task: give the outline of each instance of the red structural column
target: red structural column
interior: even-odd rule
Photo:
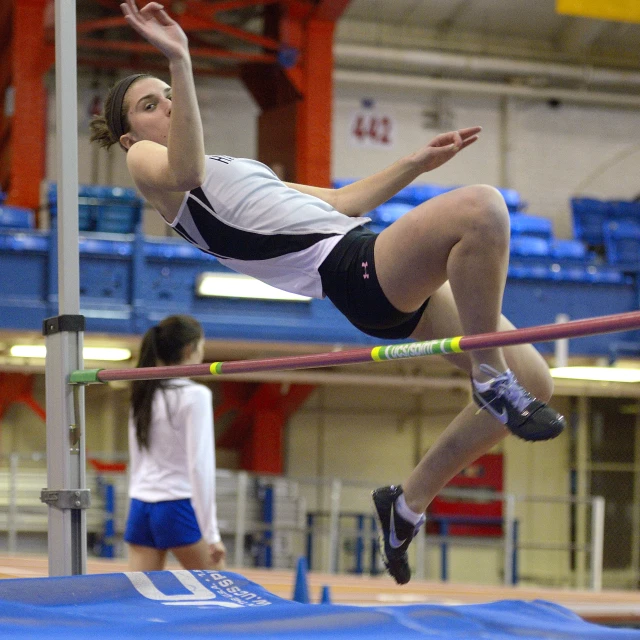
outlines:
[[[11,57],[12,43],[12,13],[13,7],[11,2],[0,3],[0,190],[8,191],[10,158],[9,146],[10,126],[10,119],[8,111],[9,105],[4,102],[8,96],[7,91],[11,83],[12,69]]]
[[[283,450],[284,424],[285,420],[283,412],[280,406],[268,409],[262,409],[254,414],[252,428],[250,436],[245,442],[241,450],[241,468],[257,473],[263,473],[282,474],[284,469]]]
[[[15,0],[13,15],[13,63],[12,72],[15,102],[15,109],[11,124],[11,161],[8,202],[38,210],[40,202],[40,185],[45,175],[46,141],[46,93],[43,76],[53,61],[53,47],[45,42],[45,10],[49,0]]]
[[[348,3],[347,0],[325,0],[314,4],[301,2],[273,8],[267,13],[266,32],[281,43],[281,65],[245,65],[242,70],[242,78],[261,109],[258,126],[258,158],[274,168],[278,165],[285,180],[321,186],[330,186],[331,172],[332,111],[333,99],[333,40],[335,23]]]
[[[333,55],[332,51],[334,22],[312,19],[306,23],[305,36],[305,48],[303,53],[302,66],[303,99],[297,103],[296,134],[296,178],[300,183],[326,187],[331,185],[331,154],[333,83],[332,77],[333,67]]]

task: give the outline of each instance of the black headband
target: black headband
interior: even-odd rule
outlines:
[[[113,93],[113,99],[111,103],[111,109],[109,114],[107,114],[107,121],[109,129],[117,142],[120,138],[125,132],[122,115],[122,108],[124,97],[131,84],[139,78],[148,74],[133,74],[119,81],[115,87]]]

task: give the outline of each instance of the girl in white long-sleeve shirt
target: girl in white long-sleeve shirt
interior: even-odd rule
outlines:
[[[132,388],[132,407],[129,423],[130,479],[129,492],[131,503],[125,534],[129,547],[129,568],[138,571],[160,570],[164,567],[167,551],[171,550],[184,568],[219,569],[224,565],[225,549],[220,537],[216,516],[212,392],[206,387],[184,378],[164,381],[135,381]],[[167,318],[147,332],[143,338],[138,366],[176,365],[202,362],[204,339],[201,325],[191,316],[177,315]]]

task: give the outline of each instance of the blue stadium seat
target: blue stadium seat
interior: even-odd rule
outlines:
[[[79,231],[95,231],[113,233],[133,233],[141,219],[143,202],[134,189],[97,185],[80,185],[78,194],[79,198],[78,207]],[[53,218],[57,215],[57,184],[50,184],[48,190],[48,201],[50,213]]]
[[[412,209],[413,205],[398,203],[386,203],[381,205],[371,212],[370,216],[374,224],[378,224],[384,226],[390,225],[403,215]]]
[[[604,226],[604,239],[607,261],[611,264],[635,264],[640,265],[640,224],[625,222],[615,222],[611,221]]]
[[[357,181],[359,179],[355,178],[341,178],[337,179],[333,179],[332,184],[333,188],[338,189]]]
[[[609,201],[609,219],[618,223],[625,222],[640,224],[640,202],[620,201]]]
[[[96,231],[114,233],[133,233],[141,218],[142,208],[142,201],[137,195],[135,190],[118,187],[100,187],[99,198],[96,220]]]
[[[416,204],[414,194],[414,188],[410,185],[401,190],[391,198],[388,200],[387,204],[407,204],[412,206],[412,207]]]
[[[571,204],[574,232],[574,237],[585,242],[590,245],[596,246],[603,245],[604,241],[603,228],[604,224],[609,221],[610,213],[610,203],[592,198],[572,198],[570,202]]]
[[[524,207],[524,203],[521,198],[520,193],[514,189],[498,188],[498,190],[504,198],[505,202],[510,213],[514,213],[518,211]]]
[[[575,259],[579,260],[588,258],[586,246],[582,241],[571,239],[556,239],[551,242],[551,256],[558,259]]]
[[[512,236],[510,243],[510,254],[518,256],[531,256],[548,257],[550,254],[550,244],[547,239],[535,236],[523,235],[518,236]]]
[[[430,199],[458,188],[454,186],[446,186],[430,184],[414,184],[407,187],[411,194],[411,202],[416,206]]]
[[[20,207],[6,205],[2,205],[0,208],[0,228],[27,229],[34,229],[34,213],[31,209]]]
[[[552,224],[550,220],[539,216],[517,213],[510,216],[511,228],[511,236],[526,235],[533,236],[545,239],[551,240],[553,233]]]

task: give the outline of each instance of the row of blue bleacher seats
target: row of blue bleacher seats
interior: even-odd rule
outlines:
[[[80,185],[79,190],[79,204],[78,208],[79,222],[79,230],[84,231],[92,231],[110,233],[134,233],[142,218],[143,201],[137,194],[135,189],[96,185]],[[47,193],[47,202],[51,217],[56,217],[58,206],[56,184],[50,184]]]
[[[614,265],[607,265],[584,259],[577,259],[562,249],[562,239],[553,242],[556,254],[512,253],[509,269],[509,277],[520,279],[532,279],[571,282],[583,282],[612,284],[629,282],[629,275]],[[90,236],[80,236],[79,251],[85,262],[81,278],[81,294],[111,297],[104,293],[105,279],[104,274],[92,279],[92,269],[100,269],[101,260],[130,259],[135,249],[131,240]],[[211,263],[217,260],[178,238],[144,238],[136,236],[141,243],[139,248],[145,260],[151,260],[164,265],[170,264],[176,268],[184,261],[192,263]],[[0,233],[0,252],[37,253],[45,255],[50,251],[50,237],[47,232],[33,231],[20,233]],[[177,276],[175,272],[163,285],[173,287],[170,283]],[[152,289],[157,287],[158,283],[150,284]],[[114,270],[111,275],[114,279],[117,274]],[[176,280],[175,284],[180,288],[181,284]],[[546,242],[542,239],[532,239],[537,241]],[[93,283],[90,287],[86,282]]]
[[[608,261],[612,263],[631,265],[640,262],[640,202],[632,201],[609,200],[605,201],[592,198],[572,198],[571,204],[575,235],[591,246],[598,248],[603,248]]]
[[[411,205],[411,208],[416,206],[427,200],[457,188],[456,186],[446,186],[431,184],[411,184],[401,190],[385,204]],[[519,192],[513,189],[506,189],[500,188],[499,190],[503,196],[508,208],[511,213],[522,210],[527,204],[521,199]],[[335,179],[332,184],[334,188],[340,188],[356,181],[356,179],[350,178],[343,179]]]
[[[591,198],[572,198],[571,204],[574,232],[574,239],[560,240],[553,237],[552,222],[547,218],[524,213],[525,204],[518,192],[512,189],[500,189],[510,212],[511,232],[511,255],[593,261],[596,255],[592,249],[601,249],[607,263],[628,266],[640,264],[640,203],[616,200],[604,201]],[[456,187],[425,184],[408,185],[387,202],[370,213],[372,228],[379,231],[391,224],[414,207],[429,199],[451,190]],[[334,180],[333,187],[338,188],[353,183],[353,179]]]
[[[593,261],[594,253],[587,246],[604,246],[606,261],[611,264],[640,264],[640,203],[619,201],[602,201],[590,198],[575,198],[571,200],[575,235],[575,240],[554,239],[552,224],[549,219],[521,212],[524,205],[518,191],[503,188],[502,193],[511,213],[511,255],[589,261]],[[143,202],[134,189],[96,185],[81,185],[79,189],[79,230],[114,233],[133,233],[141,222]],[[372,227],[378,230],[388,226],[416,205],[456,187],[414,183],[403,189],[389,201],[371,212]],[[26,208],[3,205],[4,194],[0,193],[0,228],[34,229],[34,212]],[[47,193],[47,204],[52,217],[56,217],[58,205],[56,184],[50,184]],[[338,188],[352,182],[351,178],[334,181],[334,187]]]
[[[33,210],[23,207],[5,205],[6,194],[0,190],[0,228],[31,229],[35,227],[35,216]]]
[[[571,199],[571,205],[575,237],[595,246],[603,245],[605,241],[605,235],[607,228],[614,229],[616,225],[623,224],[640,225],[640,202],[613,200],[600,200],[593,198],[582,197]]]
[[[81,185],[79,189],[78,212],[80,231],[93,231],[107,233],[133,233],[141,221],[143,202],[134,189],[94,185]],[[22,207],[4,205],[4,194],[0,193],[0,227],[18,229],[35,229],[35,216],[32,210]],[[52,219],[57,216],[58,209],[57,188],[56,184],[50,184],[47,193],[47,205]]]

